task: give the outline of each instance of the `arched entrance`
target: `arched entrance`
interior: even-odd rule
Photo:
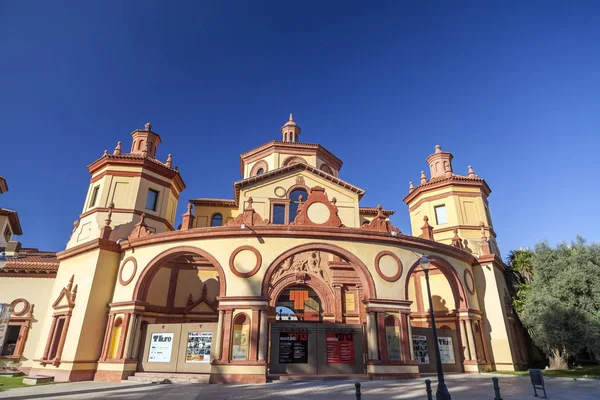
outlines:
[[[308,375],[365,374],[364,356],[365,350],[365,312],[362,300],[375,291],[366,267],[354,256],[342,249],[326,244],[312,244],[299,246],[284,253],[275,260],[267,270],[263,284],[263,295],[268,297],[272,312],[269,319],[270,333],[269,371],[272,377],[280,375]]]
[[[225,292],[225,278],[221,267],[214,257],[204,250],[188,246],[181,246],[163,252],[150,261],[140,274],[134,288],[132,302],[133,310],[129,305],[125,311],[123,302],[111,305],[103,355],[105,362],[115,362],[120,359],[137,360],[137,371],[161,372],[210,373],[210,363],[219,349],[220,334],[217,328],[219,316],[216,298]],[[129,262],[134,264],[132,276],[137,268],[137,262],[133,256],[125,260],[120,269],[120,275],[128,275]]]
[[[435,256],[428,256],[431,261],[431,267],[429,271],[429,279],[433,309],[435,316],[440,354],[444,371],[449,372],[465,372],[470,364],[477,364],[479,356],[481,362],[485,363],[485,355],[482,335],[474,330],[480,326],[478,318],[481,314],[471,309],[466,291],[454,267],[443,259]],[[411,316],[412,343],[414,359],[419,363],[419,373],[428,373],[436,371],[436,364],[429,304],[425,275],[424,271],[415,263],[408,272],[405,292],[408,300],[412,300],[411,309]]]

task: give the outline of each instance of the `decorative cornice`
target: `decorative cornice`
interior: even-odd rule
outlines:
[[[377,207],[359,207],[359,214],[362,215],[378,215],[379,210],[379,206]],[[381,212],[386,216],[394,215],[395,214],[395,210],[387,209],[381,209]]]
[[[388,233],[395,232],[396,235],[401,234],[401,231],[397,228],[395,228],[384,213],[380,204],[376,207],[377,213],[376,217],[372,219],[369,223],[361,226],[361,229],[369,230],[373,231],[386,232]]]
[[[209,198],[195,198],[188,201],[194,205],[207,206],[220,206],[237,207],[239,203],[235,200],[223,199]]]
[[[59,261],[63,261],[67,259],[96,249],[100,250],[104,250],[114,252],[120,252],[121,250],[120,245],[113,241],[102,239],[94,239],[85,243],[57,253],[56,256]]]
[[[490,195],[491,190],[483,178],[477,178],[479,177],[471,178],[457,175],[453,175],[449,177],[443,177],[433,178],[428,181],[421,176],[421,184],[408,193],[409,194],[402,199],[410,207],[410,203],[422,194],[434,190],[449,186],[468,186],[480,188],[485,198]]]

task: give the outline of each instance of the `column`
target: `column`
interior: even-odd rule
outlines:
[[[472,320],[468,319],[464,321],[466,325],[466,330],[469,347],[471,356],[471,360],[477,360],[477,355],[474,338]]]
[[[125,346],[125,342],[129,332],[131,323],[131,314],[127,312],[124,316],[122,329],[118,344],[116,359],[122,359],[124,354]]]
[[[220,310],[222,311],[219,311],[218,320],[218,324],[217,329],[214,346],[214,359],[220,360],[221,358],[222,340],[223,334],[222,336],[224,311]]]
[[[375,313],[369,312],[367,315],[367,320],[366,325],[367,333],[368,355],[368,360],[378,360],[379,358],[378,342],[376,330],[376,322]]]
[[[258,354],[258,360],[263,362],[266,358],[268,342],[268,318],[267,311],[263,310],[260,313],[260,332]]]
[[[259,320],[260,310],[252,310],[251,324],[250,341],[250,346],[248,360],[253,360],[251,361],[257,360],[257,356],[259,336]]]
[[[401,344],[402,358],[403,362],[411,359],[410,354],[410,342],[412,342],[412,338],[408,335],[408,331],[407,320],[408,315],[400,314],[401,328],[401,338],[402,342]]]
[[[469,345],[466,333],[466,329],[465,320],[461,320],[459,321],[460,325],[460,329],[461,339],[463,347],[464,360],[469,360],[473,359],[471,357]]]
[[[127,336],[125,342],[125,350],[123,355],[125,359],[130,359],[132,354],[132,346],[134,342],[139,323],[139,314],[132,314],[127,333]]]
[[[412,338],[412,329],[411,325],[410,316],[408,313],[406,316],[408,331],[409,342],[410,360],[414,360],[414,350]]]
[[[233,310],[226,310],[224,315],[223,322],[223,331],[221,343],[222,343],[221,360],[229,362],[230,353],[231,338],[232,320],[232,316]]]
[[[341,323],[343,322],[342,301],[342,286],[340,285],[334,285],[333,288],[334,288],[335,298],[335,307],[334,314],[335,322],[337,323]]]

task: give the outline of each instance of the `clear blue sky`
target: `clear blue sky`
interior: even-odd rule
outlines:
[[[279,129],[291,111],[302,128],[301,140],[321,144],[345,161],[340,177],[368,191],[361,205],[397,209],[392,221],[404,232],[410,232],[407,207],[402,201],[411,180],[417,183],[426,157],[437,143],[454,154],[455,173],[466,174],[469,163],[491,185],[490,207],[502,253],[546,239],[553,243],[582,235],[592,241],[600,240],[598,210],[600,163],[598,156],[600,121],[600,10],[597,2],[459,2],[329,2],[239,1],[235,2],[79,1],[1,1],[0,6],[0,174],[7,178],[10,191],[0,197],[0,206],[18,210],[24,230],[23,245],[57,251],[65,248],[74,221],[81,212],[89,181],[86,166],[121,141],[129,148],[131,131],[150,121],[163,140],[158,157],[163,160],[171,152],[187,185],[179,205],[179,217],[184,211],[187,199],[195,197],[232,198],[232,182],[239,179],[239,153],[280,137]]]

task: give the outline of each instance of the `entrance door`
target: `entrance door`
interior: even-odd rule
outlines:
[[[159,372],[204,373],[210,373],[211,369],[210,361],[215,357],[211,353],[213,342],[216,338],[217,323],[188,323],[184,324],[148,324],[143,357],[140,364],[142,371]]]
[[[270,374],[326,375],[341,374],[365,374],[364,356],[363,334],[362,325],[310,323],[294,323],[280,322],[271,324],[271,345]]]
[[[418,363],[420,373],[435,373],[437,369],[435,364],[437,363],[433,338],[433,332],[431,328],[412,327],[412,335],[414,356]],[[462,372],[461,358],[459,353],[457,332],[455,330],[438,328],[437,333],[440,350],[442,365],[444,372]]]

